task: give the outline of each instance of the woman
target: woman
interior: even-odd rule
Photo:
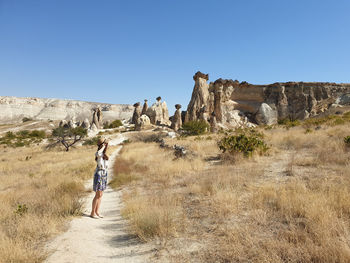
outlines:
[[[96,219],[101,218],[103,218],[103,216],[99,214],[99,210],[103,193],[103,191],[106,189],[107,181],[108,155],[107,157],[106,152],[108,147],[108,143],[107,141],[100,138],[97,144],[98,148],[96,153],[95,154],[95,161],[97,162],[97,166],[95,171],[93,183],[93,189],[96,193],[94,198],[92,202],[92,210],[90,216],[91,217]]]

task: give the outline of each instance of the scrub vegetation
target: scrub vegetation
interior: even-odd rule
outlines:
[[[81,206],[80,197],[85,193],[84,181],[90,177],[95,165],[93,158],[95,147],[80,147],[67,152],[52,150],[46,150],[41,146],[33,145],[29,147],[16,148],[1,146],[0,159],[0,262],[41,262],[46,256],[43,247],[45,241],[64,230],[63,226],[67,219],[80,213]]]
[[[159,262],[167,260],[175,262],[350,262],[350,240],[349,236],[350,216],[350,152],[348,146],[350,125],[347,121],[349,113],[340,116],[311,120],[291,125],[282,124],[267,128],[261,127],[256,130],[264,136],[255,137],[251,145],[263,145],[269,148],[262,156],[258,151],[235,150],[249,145],[250,135],[246,133],[241,133],[248,138],[238,139],[236,132],[185,137],[179,139],[165,139],[167,145],[180,145],[185,147],[189,153],[185,158],[174,158],[174,150],[161,148],[157,142],[145,142],[141,137],[141,133],[125,146],[119,160],[120,164],[124,163],[129,169],[123,171],[123,177],[138,178],[130,181],[124,191],[125,206],[122,213],[130,222],[130,231],[144,241],[160,241],[161,247],[157,254]],[[219,149],[218,143],[233,151],[226,150],[236,157],[228,160]],[[337,119],[344,120],[341,124]],[[262,140],[258,144],[255,140]]]

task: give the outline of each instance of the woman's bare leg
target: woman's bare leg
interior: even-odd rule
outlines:
[[[92,204],[92,208],[90,216],[95,216],[95,213],[98,201],[98,192],[100,191],[96,191],[96,193],[93,199]]]
[[[94,209],[96,215],[99,216],[99,210],[102,198],[103,192],[104,191],[97,191],[96,194],[98,197],[97,201],[96,202],[96,206],[95,211]]]

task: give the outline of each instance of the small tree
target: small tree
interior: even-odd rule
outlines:
[[[61,143],[66,149],[66,151],[69,151],[69,148],[82,139],[87,136],[87,129],[81,127],[71,128],[59,127],[52,130],[52,137],[54,137],[55,142],[48,146],[54,146]]]
[[[188,136],[199,135],[206,133],[209,129],[209,125],[203,120],[197,120],[195,121],[191,121],[187,122],[182,125],[183,134]]]

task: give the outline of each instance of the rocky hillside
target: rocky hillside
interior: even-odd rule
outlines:
[[[243,126],[252,122],[259,124],[273,124],[282,119],[305,119],[319,114],[327,110],[331,107],[340,107],[350,103],[350,84],[340,84],[324,82],[294,82],[276,83],[265,85],[256,85],[245,82],[240,82],[236,80],[219,79],[213,82],[207,83],[209,76],[198,71],[193,78],[195,82],[191,100],[188,106],[184,122],[199,119],[206,119],[210,116],[215,116],[217,122],[224,126]]]
[[[94,108],[99,107],[102,109],[104,120],[127,119],[131,118],[133,111],[132,105],[110,104],[103,103],[87,102],[75,100],[52,99],[38,98],[25,98],[0,96],[0,123],[5,123],[21,121],[25,117],[40,120],[68,120],[75,119],[78,121],[82,121],[87,118],[91,121]]]

